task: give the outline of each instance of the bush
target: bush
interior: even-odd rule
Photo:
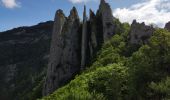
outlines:
[[[76,77],[75,80],[72,81],[67,85],[62,88],[59,89],[51,95],[43,98],[42,100],[53,100],[56,98],[59,100],[113,100],[114,97],[116,100],[125,94],[126,88],[125,83],[126,85],[127,75],[127,68],[126,68],[120,64],[111,64],[113,65],[109,65],[106,67],[100,67],[95,70],[92,70],[92,71],[88,73],[84,73],[81,75]]]
[[[149,99],[153,98],[149,95],[152,94],[151,88],[147,85],[150,84],[152,82],[158,82],[162,80],[164,78],[168,76],[169,76],[170,68],[170,50],[170,33],[164,30],[160,29],[158,30],[156,30],[150,40],[149,44],[148,45],[144,45],[138,50],[140,51],[135,52],[130,59],[129,58],[128,64],[130,71],[129,70],[130,75],[131,83],[130,81],[131,87],[130,85],[131,89],[132,98],[139,98],[145,99]]]

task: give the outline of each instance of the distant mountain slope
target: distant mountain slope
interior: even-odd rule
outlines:
[[[13,29],[8,31],[2,32],[0,32],[0,100],[21,100],[19,99],[28,100],[27,96],[31,91],[36,83],[38,78],[39,78],[44,74],[43,71],[46,67],[49,51],[53,22],[51,21],[47,21],[49,22],[41,23],[39,24],[34,26],[28,27],[21,27]]]

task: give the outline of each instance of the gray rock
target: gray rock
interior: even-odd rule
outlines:
[[[97,25],[96,20],[97,22],[96,17],[96,16],[92,10],[90,10],[90,15],[89,13],[90,17],[90,36],[89,39],[90,37],[89,42],[90,55],[92,59],[95,54],[97,49],[97,48],[99,45],[98,41],[97,40],[97,36],[99,33],[97,30]]]
[[[168,22],[167,24],[166,22],[165,29],[167,29],[169,32],[170,30],[170,22]]]
[[[81,60],[80,53],[80,45],[81,36],[80,38],[81,33],[78,32],[80,24],[78,15],[75,7],[73,7],[68,18],[67,19],[61,10],[57,10],[56,15],[54,25],[52,38],[50,55],[48,67],[47,76],[46,81],[44,86],[43,95],[47,95],[51,93],[58,88],[64,85],[76,75],[80,69],[80,58]]]
[[[78,15],[75,7],[72,9],[68,18],[63,14],[62,10],[58,10],[56,13],[52,38],[50,55],[49,60],[47,75],[45,84],[44,85],[43,95],[47,95],[51,93],[55,90],[69,82],[80,70],[84,70],[86,66],[93,57],[97,51],[101,46],[103,42],[107,40],[114,35],[115,31],[114,18],[110,7],[108,3],[107,3],[103,0],[101,0],[101,3],[98,12],[97,17],[91,10],[90,13],[90,20],[87,19],[86,12],[86,7],[84,7],[84,11],[83,18],[82,28],[80,28],[80,23]]]
[[[99,8],[98,13],[101,17],[102,18],[103,32],[104,41],[106,41],[115,34],[114,19],[111,8],[109,4],[104,1],[106,0],[101,0],[101,2]]]
[[[87,21],[86,10],[86,6],[84,6],[83,20],[82,31],[82,41],[81,54],[81,70],[84,70],[86,65],[86,61],[87,49],[87,41],[88,43],[87,38]]]
[[[151,26],[149,26],[145,25],[144,21],[143,23],[137,23],[136,20],[134,20],[131,26],[130,33],[129,32],[130,38],[130,43],[133,44],[144,44],[148,43],[148,40],[152,35],[154,31],[154,28]]]

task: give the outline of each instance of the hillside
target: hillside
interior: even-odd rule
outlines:
[[[25,27],[15,28],[15,29],[3,32],[0,33],[0,85],[0,99],[3,100],[28,100],[28,96],[32,91],[35,86],[42,80],[42,76],[44,76],[48,60],[49,50],[50,45],[51,37],[53,23],[54,22],[50,21],[49,22],[41,23],[37,25],[29,27]]]

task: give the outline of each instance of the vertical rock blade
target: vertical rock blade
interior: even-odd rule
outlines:
[[[89,13],[90,17],[90,21],[89,19],[90,25],[90,35],[89,39],[90,37],[89,42],[90,56],[92,59],[95,54],[96,54],[98,46],[99,46],[99,44],[97,40],[97,35],[99,35],[99,33],[97,29],[97,22],[96,24],[97,21],[96,16],[92,10],[90,8],[90,15]]]
[[[54,81],[55,74],[54,76],[55,73],[54,70],[55,72],[55,68],[60,62],[60,60],[62,56],[62,51],[64,44],[63,45],[62,32],[61,34],[62,30],[62,29],[66,20],[65,15],[64,15],[62,10],[58,10],[56,13],[54,21],[53,31],[52,38],[51,46],[50,51],[50,56],[48,65],[47,76],[46,81],[44,86],[43,95],[47,95],[52,92],[53,92],[54,88],[55,88],[54,83],[55,79]]]
[[[82,33],[82,41],[81,54],[81,70],[85,69],[86,59],[86,53],[87,49],[86,51],[87,47],[87,21],[86,10],[86,6],[84,6],[83,20]]]

